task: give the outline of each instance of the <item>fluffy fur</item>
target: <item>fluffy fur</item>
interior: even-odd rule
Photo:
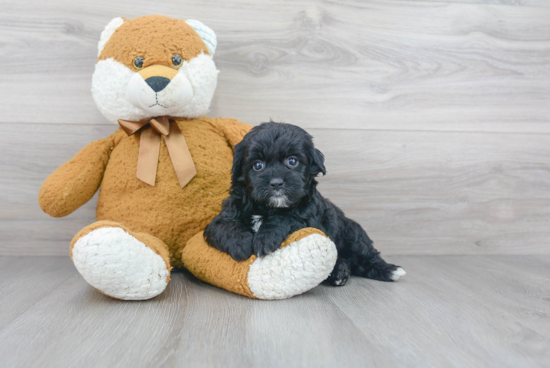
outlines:
[[[167,286],[170,278],[170,267],[163,258],[152,249],[120,227],[102,227],[91,231],[77,240],[71,250],[71,255],[77,269],[90,285],[115,298],[126,300],[143,300],[152,298],[163,292]]]
[[[98,107],[104,116],[113,123],[117,123],[117,119],[131,120],[135,121],[161,115],[178,116],[189,118],[195,118],[205,114],[208,109],[216,88],[218,71],[211,56],[205,54],[201,54],[189,61],[184,61],[176,76],[166,89],[157,93],[150,89],[141,76],[128,68],[123,64],[111,58],[99,61],[96,65],[92,80],[92,95]],[[150,99],[166,107],[160,109],[158,105],[149,108],[144,102]],[[136,94],[140,94],[141,100],[127,98]]]
[[[255,127],[245,136],[242,142],[235,146],[230,197],[224,202],[222,211],[205,229],[205,239],[212,246],[227,253],[236,260],[244,260],[255,254],[261,257],[271,253],[292,233],[303,228],[310,227],[322,230],[336,245],[338,252],[337,262],[328,280],[332,285],[343,286],[351,274],[383,281],[395,281],[405,273],[401,267],[386,263],[374,247],[372,241],[358,223],[346,217],[340,209],[317,191],[316,175],[326,173],[323,154],[314,147],[311,136],[301,128],[287,124],[269,122]]]
[[[118,27],[120,27],[124,22],[124,18],[120,17],[119,17],[112,19],[107,25],[102,32],[100,37],[100,41],[98,43],[98,57],[100,56],[106,44],[114,33]]]
[[[120,17],[114,19],[105,27],[98,45],[99,56],[92,79],[92,95],[99,109],[106,118],[116,124],[118,119],[135,121],[160,116],[182,117],[191,119],[200,117],[207,112],[216,88],[218,71],[213,60],[217,42],[215,33],[201,22],[194,20],[183,21],[161,16],[147,16],[127,21]],[[163,90],[155,91],[145,81],[142,74],[151,66],[157,65],[178,71]],[[143,69],[139,70],[133,67],[133,59],[138,56],[143,58]],[[183,58],[181,66],[172,66],[171,59],[175,53]]]

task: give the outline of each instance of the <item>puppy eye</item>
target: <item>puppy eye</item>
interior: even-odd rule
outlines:
[[[254,161],[253,167],[255,171],[260,171],[265,167],[265,163],[261,161],[256,161],[255,163]]]
[[[143,57],[135,57],[133,61],[133,66],[137,69],[141,69],[143,68],[143,64],[144,60]]]
[[[288,159],[287,157],[287,164],[291,167],[295,167],[297,166],[299,162],[297,158],[293,157],[289,157]]]
[[[180,55],[176,54],[174,54],[172,58],[172,62],[173,66],[177,67],[181,66],[182,62],[182,57]]]

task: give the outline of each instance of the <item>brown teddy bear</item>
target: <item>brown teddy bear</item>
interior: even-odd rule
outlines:
[[[303,229],[291,235],[277,251],[262,258],[253,257],[240,263],[206,244],[201,230],[220,212],[222,202],[228,195],[233,154],[232,149],[252,127],[234,119],[205,117],[216,87],[218,72],[212,59],[217,43],[215,33],[199,21],[179,20],[161,16],[145,16],[129,20],[115,17],[103,30],[98,47],[99,54],[92,80],[92,93],[98,107],[107,119],[121,127],[109,137],[91,143],[47,178],[39,191],[39,204],[44,211],[54,217],[67,216],[88,201],[101,185],[96,216],[98,221],[82,229],[73,239],[70,249],[73,262],[86,281],[103,293],[114,298],[133,300],[149,299],[161,293],[167,287],[172,267],[185,267],[200,279],[233,292],[253,298],[268,299],[287,298],[304,292],[316,286],[328,276],[336,261],[336,247],[319,229]]]

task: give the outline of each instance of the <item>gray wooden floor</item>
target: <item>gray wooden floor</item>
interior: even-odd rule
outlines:
[[[337,288],[322,285],[303,295],[288,300],[267,302],[247,299],[202,283],[187,273],[175,273],[166,293],[148,302],[126,302],[110,299],[88,286],[76,271],[68,257],[0,256],[0,367],[43,367],[292,367],[546,367],[550,366],[550,256],[494,256],[393,256],[388,259],[405,267],[409,274],[398,283],[384,283],[353,277],[345,287]]]

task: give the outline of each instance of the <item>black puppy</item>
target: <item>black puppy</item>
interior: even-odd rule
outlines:
[[[288,124],[269,122],[255,127],[235,146],[230,195],[225,201],[221,212],[205,229],[205,240],[212,246],[231,255],[237,261],[246,259],[253,255],[264,256],[278,249],[283,241],[292,233],[302,228],[309,227],[320,229],[337,245],[338,257],[335,267],[328,279],[331,284],[341,286],[345,284],[351,274],[383,281],[394,281],[406,273],[401,267],[386,263],[373,246],[373,242],[359,224],[345,216],[341,210],[317,191],[315,176],[326,173],[323,154],[314,147],[311,136],[301,128]]]

